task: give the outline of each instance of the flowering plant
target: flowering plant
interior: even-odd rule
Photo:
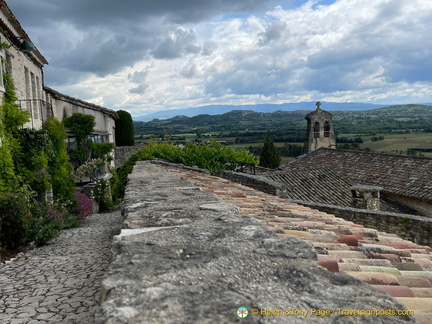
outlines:
[[[83,220],[87,217],[91,215],[93,211],[93,203],[90,198],[89,198],[82,192],[79,191],[75,192],[75,198],[78,204],[78,206],[74,208],[74,212],[77,213],[76,218],[79,220]]]

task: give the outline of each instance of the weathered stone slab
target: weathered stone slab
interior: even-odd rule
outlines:
[[[413,319],[407,317],[383,316],[376,317],[331,315],[319,316],[310,312],[312,308],[324,310],[348,309],[403,309],[402,305],[387,295],[354,278],[341,273],[333,274],[316,264],[317,257],[312,245],[296,237],[290,236],[280,238],[267,227],[251,216],[241,214],[229,204],[224,204],[210,193],[197,190],[178,174],[164,171],[161,167],[149,162],[140,162],[136,166],[128,184],[125,200],[125,209],[134,205],[133,212],[125,212],[125,222],[129,224],[115,240],[113,246],[113,261],[103,282],[100,297],[101,307],[96,317],[96,323],[230,323],[240,321],[247,323],[413,323]],[[236,314],[240,306],[248,308],[250,315],[241,321]],[[264,310],[282,310],[282,315],[266,316]],[[307,318],[297,313],[293,310],[307,311]],[[139,205],[140,201],[161,203]],[[253,316],[252,309],[258,309],[260,314]]]

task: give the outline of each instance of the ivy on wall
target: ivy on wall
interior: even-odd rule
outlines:
[[[67,152],[65,141],[67,137],[63,124],[54,117],[52,117],[43,125],[43,129],[46,131],[51,143],[51,145],[48,156],[48,171],[51,177],[52,187],[54,198],[58,200],[72,200],[75,188],[75,183],[72,178],[73,168],[72,164],[69,161],[69,156]]]
[[[13,157],[14,160],[16,173],[20,178],[23,183],[27,184],[34,193],[38,200],[44,200],[46,192],[51,188],[51,181],[48,171],[47,173],[48,161],[48,156],[52,150],[52,144],[47,132],[44,130],[21,129],[15,131],[14,136],[17,140],[19,145],[14,152]]]
[[[29,121],[29,112],[20,110],[19,106],[15,103],[17,100],[15,92],[15,87],[12,79],[9,74],[4,73],[3,78],[4,79],[5,91],[2,105],[0,107],[0,137],[1,141],[0,154],[0,192],[11,192],[17,189],[22,179],[16,174],[13,157],[15,153],[20,150],[20,145],[19,141],[15,135],[16,135],[22,125]]]

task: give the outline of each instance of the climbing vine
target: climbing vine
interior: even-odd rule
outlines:
[[[48,163],[49,168],[48,171],[51,177],[53,195],[56,200],[71,200],[75,189],[75,183],[72,177],[73,171],[73,167],[69,160],[69,156],[66,148],[65,139],[67,139],[67,135],[63,126],[57,119],[53,117],[48,120],[43,126],[43,128],[46,132],[51,142],[51,149],[49,150]]]
[[[20,151],[20,145],[17,134],[21,126],[29,121],[29,112],[20,110],[19,106],[15,103],[17,99],[15,92],[15,87],[12,79],[9,74],[4,73],[3,78],[5,89],[5,91],[2,105],[0,107],[0,186],[0,192],[13,192],[18,187],[21,180],[15,171],[14,161],[13,159],[14,153]]]

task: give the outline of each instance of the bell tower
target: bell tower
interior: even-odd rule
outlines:
[[[336,149],[336,139],[333,128],[332,119],[332,114],[328,112],[321,109],[321,103],[317,101],[316,106],[317,106],[316,110],[306,115],[305,118],[307,121],[307,129],[305,145],[305,153],[309,153],[321,147]]]

